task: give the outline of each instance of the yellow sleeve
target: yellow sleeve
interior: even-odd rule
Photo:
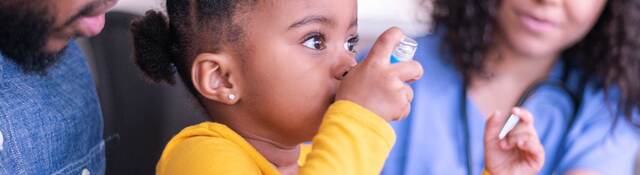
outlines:
[[[389,124],[374,113],[352,102],[346,101],[337,101],[329,108],[324,117],[323,121],[317,134],[312,141],[311,151],[308,155],[304,165],[300,167],[300,175],[308,175],[312,174],[319,175],[323,174],[340,175],[368,175],[379,174],[390,151],[395,141],[395,133]]]
[[[213,139],[205,137],[196,137],[185,140],[179,144],[170,152],[162,169],[157,169],[157,175],[204,175],[219,174],[230,175],[261,174],[259,168],[249,156],[238,147],[226,140],[220,139]],[[203,156],[205,155],[216,155],[214,156]]]

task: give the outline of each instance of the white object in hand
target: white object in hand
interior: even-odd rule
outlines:
[[[515,128],[515,127],[518,123],[520,119],[520,117],[516,115],[512,114],[511,114],[504,125],[502,129],[500,130],[499,135],[499,139],[504,139],[509,132],[513,129]]]
[[[393,64],[399,62],[407,61],[412,60],[416,52],[418,45],[416,41],[411,38],[407,37],[403,39],[397,44],[392,53],[390,62]]]

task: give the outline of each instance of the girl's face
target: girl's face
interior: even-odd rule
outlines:
[[[526,56],[556,56],[565,49],[571,46],[583,38],[595,24],[603,9],[607,0],[502,0],[498,8],[497,17],[497,21],[499,29],[498,42],[502,42],[504,46],[509,47]]]
[[[310,140],[319,126],[324,113],[332,102],[341,79],[347,70],[356,65],[354,45],[358,42],[357,29],[357,7],[356,0],[295,0],[276,0],[261,3],[246,19],[245,34],[245,45],[248,50],[245,54],[242,70],[242,101],[245,108],[250,110],[253,118],[274,132],[268,138],[275,138],[279,143],[297,144],[301,142]]]

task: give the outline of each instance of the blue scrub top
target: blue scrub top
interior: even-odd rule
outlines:
[[[415,57],[423,65],[425,72],[424,77],[414,84],[415,96],[410,117],[402,121],[392,123],[397,135],[397,141],[386,163],[382,174],[387,175],[413,174],[418,175],[467,174],[464,131],[461,113],[462,78],[450,62],[449,57],[441,52],[441,37],[437,34],[417,39],[419,47]],[[565,92],[551,86],[544,86],[536,91],[534,95],[528,99],[524,106],[534,114],[536,128],[546,153],[546,162],[540,174],[564,173],[575,169],[596,171],[605,174],[632,174],[639,144],[638,130],[626,120],[615,118],[618,90],[609,90],[609,98],[605,100],[605,92],[594,87],[594,83],[588,83],[583,93],[578,95],[583,100],[573,127],[568,133],[566,143],[561,145],[560,141],[567,129],[568,119],[572,116],[573,102]],[[483,147],[483,136],[486,116],[480,112],[469,98],[465,97],[467,105],[471,148],[474,174],[480,174],[484,166]],[[560,79],[563,72],[562,61],[558,62],[547,79],[552,80]],[[571,87],[578,87],[576,79],[579,73],[574,70],[569,73],[571,79],[567,84]],[[552,166],[554,157],[560,153],[563,154],[555,171]]]

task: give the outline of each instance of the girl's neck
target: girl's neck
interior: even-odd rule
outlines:
[[[300,153],[300,145],[292,146],[287,146],[279,144],[274,141],[268,139],[253,135],[249,134],[241,134],[255,149],[278,169],[280,173],[285,175],[290,174],[297,174],[298,166],[298,161]]]
[[[275,137],[274,132],[269,132],[269,128],[263,127],[263,124],[258,123],[253,120],[249,120],[251,115],[240,112],[238,112],[243,110],[232,109],[213,114],[209,114],[213,116],[218,116],[215,121],[226,125],[229,127],[241,136],[254,148],[280,171],[280,173],[284,175],[293,174],[297,174],[298,160],[300,153],[300,148],[299,144],[290,144],[279,141],[276,139],[271,139]],[[222,109],[222,107],[218,107],[216,108],[212,107],[207,110],[210,111],[215,111],[213,109]]]

